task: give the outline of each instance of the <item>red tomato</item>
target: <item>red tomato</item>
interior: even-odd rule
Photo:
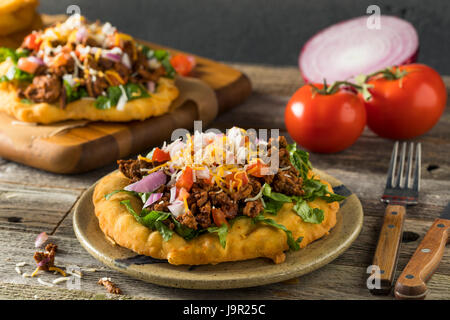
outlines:
[[[189,193],[185,188],[181,188],[179,191],[177,199],[178,200],[184,201],[184,198],[188,199],[187,198],[189,197]]]
[[[177,73],[183,76],[187,75],[191,72],[195,65],[195,60],[193,57],[187,56],[183,54],[177,54],[173,56],[172,56],[170,60],[171,65],[173,66]]]
[[[373,97],[365,103],[368,120],[368,127],[379,136],[392,139],[409,139],[421,135],[428,131],[437,123],[445,108],[447,96],[445,84],[437,72],[430,67],[420,64],[411,64],[390,69],[394,73],[406,72],[406,74],[398,79],[391,80],[381,76],[373,76],[367,83],[374,86],[373,88],[368,88]]]
[[[362,99],[355,93],[351,91],[339,88],[335,93],[323,94],[315,91],[311,85],[305,85],[296,91],[288,103],[285,112],[285,123],[288,131],[291,136],[297,143],[305,148],[314,152],[331,153],[342,151],[352,145],[358,138],[364,129],[366,121],[366,113]],[[325,87],[321,84],[314,84],[315,87],[321,90]]]
[[[222,210],[215,208],[213,208],[212,211],[213,220],[216,225],[216,226],[220,227],[224,223],[228,225],[225,215]]]
[[[161,162],[169,161],[170,159],[170,154],[162,150],[157,147],[154,151],[152,157],[152,161]]]
[[[180,188],[184,188],[188,191],[189,191],[193,184],[193,171],[190,167],[186,167],[185,169],[176,183],[176,187],[182,189]]]
[[[249,180],[248,179],[246,172],[235,172],[237,173],[233,173],[229,174],[225,177],[226,183],[228,186],[232,188],[236,188],[241,187],[247,184]]]
[[[38,51],[41,43],[42,43],[42,40],[39,38],[38,37],[36,33],[32,33],[26,37],[23,42],[23,47],[34,51]]]
[[[258,159],[256,163],[250,164],[247,168],[247,174],[257,177],[261,178],[263,176],[262,172],[261,172],[263,168],[267,168],[267,166]]]
[[[39,66],[39,64],[38,63],[27,58],[26,58],[23,57],[18,60],[17,67],[21,70],[31,74],[35,74],[34,73]]]

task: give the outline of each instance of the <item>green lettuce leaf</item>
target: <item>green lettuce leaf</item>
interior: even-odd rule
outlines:
[[[319,224],[323,221],[324,217],[324,211],[318,208],[311,208],[306,201],[298,197],[296,199],[296,203],[293,208],[293,209],[302,219],[305,222],[316,224]]]
[[[207,228],[207,231],[211,233],[216,233],[218,234],[220,243],[223,248],[227,247],[226,246],[226,240],[228,232],[228,225],[224,223],[219,227],[211,227]]]
[[[299,243],[303,240],[303,237],[299,237],[298,239],[294,239],[291,231],[287,229],[284,225],[276,223],[273,219],[271,219],[267,218],[260,214],[252,219],[253,224],[254,223],[259,223],[257,222],[263,223],[282,230],[286,233],[287,238],[287,242],[291,250],[292,250],[296,251],[300,249]]]

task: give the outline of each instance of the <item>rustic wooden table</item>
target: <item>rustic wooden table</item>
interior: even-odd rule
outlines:
[[[379,138],[366,129],[355,145],[341,153],[330,155],[311,154],[312,163],[317,167],[337,177],[359,196],[365,212],[364,226],[359,237],[345,253],[328,265],[303,277],[280,283],[253,288],[217,291],[200,291],[166,288],[136,280],[104,266],[88,254],[77,241],[72,228],[72,212],[75,204],[84,190],[101,177],[115,168],[114,164],[88,173],[69,176],[52,174],[0,159],[0,298],[7,299],[147,299],[393,299],[393,296],[371,296],[366,287],[366,268],[371,264],[384,212],[384,205],[378,200],[382,192],[393,142]],[[422,167],[422,191],[419,205],[408,209],[403,243],[400,254],[397,276],[406,264],[434,219],[438,217],[450,198],[450,110],[447,106],[446,112],[433,130],[419,139],[423,144]],[[250,128],[279,128],[285,133],[283,117],[284,108],[289,96],[301,85],[300,75],[296,67],[279,68],[235,64],[251,78],[254,88],[253,96],[243,105],[219,117],[211,126],[223,130],[234,125]],[[81,268],[83,275],[79,282],[79,290],[69,290],[65,282],[49,288],[39,283],[35,278],[24,278],[14,271],[16,263],[27,262],[20,270],[30,273],[34,270],[33,254],[36,235],[43,231],[48,232],[51,241],[57,243],[61,251],[57,256],[57,265],[75,265]],[[439,267],[429,282],[430,293],[426,299],[450,299],[450,251],[447,250]],[[116,296],[105,293],[105,289],[97,284],[98,279],[106,276],[111,277],[126,295]],[[49,281],[58,277],[52,274],[43,274],[42,279]],[[450,88],[450,77],[445,77],[446,85]],[[87,272],[94,267],[97,271]]]

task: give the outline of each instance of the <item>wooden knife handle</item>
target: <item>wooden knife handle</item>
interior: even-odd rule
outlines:
[[[395,297],[398,299],[424,299],[427,293],[427,288],[426,283],[438,266],[442,258],[445,248],[446,243],[449,241],[450,227],[450,220],[441,219],[437,219],[431,227],[418,247],[397,281],[395,288]]]
[[[373,261],[373,265],[379,267],[380,275],[380,288],[369,289],[372,294],[389,294],[392,288],[397,264],[403,229],[404,220],[406,212],[405,206],[399,205],[389,204],[386,208],[384,219],[377,245],[375,255]]]

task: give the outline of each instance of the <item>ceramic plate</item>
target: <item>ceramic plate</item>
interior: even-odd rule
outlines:
[[[128,249],[113,244],[107,240],[99,227],[97,218],[94,213],[94,206],[92,202],[92,197],[95,185],[91,186],[81,197],[75,209],[73,220],[75,233],[81,244],[87,251],[97,259],[112,268],[136,278],[152,283],[164,286],[193,289],[218,289],[239,288],[257,286],[283,281],[306,274],[323,266],[333,260],[345,251],[357,237],[361,229],[363,221],[363,212],[360,200],[337,179],[319,170],[314,170],[321,178],[331,183],[335,192],[348,197],[342,204],[337,216],[337,223],[328,235],[295,252],[287,252],[285,262],[281,264],[274,264],[271,260],[262,258],[237,262],[226,262],[215,265],[193,266],[179,266],[171,265],[165,260],[159,260],[137,254]]]

